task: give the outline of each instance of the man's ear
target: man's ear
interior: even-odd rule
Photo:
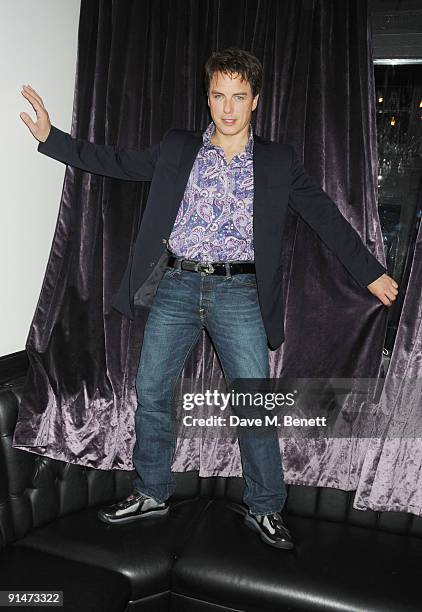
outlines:
[[[253,110],[255,110],[257,106],[259,97],[260,94],[257,94],[253,100],[252,109]]]

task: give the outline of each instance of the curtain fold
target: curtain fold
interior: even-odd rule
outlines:
[[[203,84],[203,65],[211,52],[234,44],[252,51],[264,62],[263,88],[252,125],[259,135],[293,145],[302,155],[306,167],[336,203],[380,262],[385,263],[376,204],[376,153],[373,74],[367,0],[305,2],[269,0],[151,0],[137,1],[81,0],[72,136],[121,147],[144,147],[159,141],[167,128],[205,129],[210,120]],[[146,317],[129,320],[110,308],[110,298],[119,285],[141,221],[149,184],[121,182],[67,168],[49,261],[26,344],[30,365],[14,439],[14,447],[66,461],[103,469],[132,469],[133,417],[136,406],[135,379]],[[376,377],[380,366],[386,319],[384,307],[365,289],[357,288],[341,264],[304,222],[290,213],[283,242],[286,307],[286,341],[278,351],[270,351],[271,376],[322,377]],[[282,440],[286,481],[355,489],[368,440]],[[237,440],[207,438],[200,439],[179,438],[173,465],[175,471],[199,469],[201,475],[242,475]],[[204,384],[223,375],[209,337],[204,333],[185,365],[181,378],[203,379]],[[55,109],[49,109],[53,124]]]
[[[421,290],[422,268],[422,224],[420,222],[407,289],[398,326],[398,330],[389,368],[386,376],[377,410],[377,417],[374,432],[378,435],[371,439],[363,464],[354,504],[357,509],[363,509],[402,511],[422,515],[422,307]]]

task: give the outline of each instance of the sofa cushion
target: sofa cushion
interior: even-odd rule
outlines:
[[[398,535],[337,522],[289,515],[288,519],[297,547],[292,551],[274,549],[263,543],[258,534],[243,525],[244,507],[222,500],[216,500],[209,505],[188,542],[182,556],[176,560],[173,572],[173,592],[216,604],[253,612],[260,612],[287,609],[294,611],[331,610],[364,610],[368,612],[404,611],[409,612],[421,609],[420,585],[422,580],[422,538]]]
[[[131,599],[136,599],[166,591],[170,588],[170,572],[174,557],[182,548],[202,510],[206,506],[207,500],[202,498],[171,503],[169,514],[163,517],[151,517],[128,524],[116,525],[109,525],[97,520],[96,509],[91,508],[59,518],[44,526],[37,528],[15,543],[15,547],[23,547],[45,552],[71,560],[90,564],[120,573],[127,577],[131,585]]]
[[[35,610],[58,609],[68,612],[90,612],[97,610],[103,612],[123,612],[130,597],[130,587],[129,580],[120,574],[84,563],[80,563],[28,548],[9,545],[0,553],[0,581],[2,590],[37,591],[63,591],[63,607],[35,606]]]

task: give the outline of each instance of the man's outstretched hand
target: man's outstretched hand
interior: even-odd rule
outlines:
[[[387,306],[391,306],[396,299],[398,292],[398,285],[396,281],[388,275],[384,273],[384,274],[374,281],[368,285],[367,284],[367,289],[380,300],[383,304]]]
[[[30,102],[36,114],[37,119],[35,123],[28,114],[24,112],[20,113],[20,116],[23,121],[28,127],[33,136],[40,142],[45,142],[50,132],[51,126],[48,113],[44,106],[42,99],[34,89],[28,85],[24,85],[21,91],[22,95]]]

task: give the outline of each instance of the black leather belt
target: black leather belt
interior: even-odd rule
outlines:
[[[182,259],[170,255],[168,262],[168,266],[175,267],[179,267],[184,270],[195,272],[202,272],[208,275],[229,275],[247,273],[255,273],[255,264],[252,262],[236,262],[228,263],[218,262],[202,263],[194,260]]]

